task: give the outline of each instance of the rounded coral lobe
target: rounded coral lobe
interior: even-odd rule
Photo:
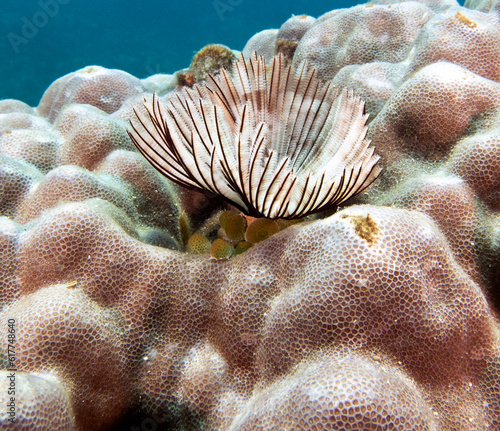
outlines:
[[[281,55],[275,56],[267,70],[263,58],[254,54],[248,61],[241,57],[234,65],[232,73],[223,69],[219,75],[207,77],[206,85],[182,89],[170,96],[165,104],[154,95],[152,105],[145,104],[147,115],[135,110],[136,118],[131,120],[130,137],[138,148],[157,170],[173,181],[187,187],[214,193],[246,213],[255,217],[295,219],[336,207],[342,202],[369,186],[379,174],[378,159],[365,136],[367,116],[364,112],[364,103],[349,90],[338,91],[331,83],[324,83],[317,78],[315,69],[309,68],[305,62],[296,67],[287,64]]]

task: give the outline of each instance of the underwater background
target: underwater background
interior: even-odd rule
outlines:
[[[260,3],[248,0],[208,0],[201,6],[191,3],[144,2],[61,0],[3,0],[0,95],[24,100],[37,108],[13,99],[0,100],[0,341],[0,399],[17,392],[0,410],[0,430],[11,418],[37,431],[227,430],[315,428],[500,431],[500,0],[467,0],[468,7],[459,7],[455,0],[374,0],[351,9],[340,3]],[[310,208],[324,201],[319,192],[323,186],[344,197],[370,165],[347,171],[344,161],[362,157],[349,155],[340,139],[346,133],[384,167],[373,187],[338,209],[289,227],[289,222],[247,218],[231,211],[210,193],[191,192],[164,179],[154,166],[193,171],[193,178],[234,188],[229,181],[273,204],[310,199]],[[289,48],[265,89],[286,89],[261,104],[260,65],[253,83],[226,92],[177,91],[152,104],[152,91],[161,94],[176,85],[172,75],[145,76],[160,72],[171,73],[189,65],[193,53],[212,41],[238,49],[258,38],[257,51],[272,55],[278,45]],[[151,163],[134,148],[140,116],[147,141],[159,135],[176,152],[174,165],[159,151],[148,152]],[[313,186],[314,193],[294,188],[283,194],[289,161],[302,160],[296,172]],[[315,70],[289,75],[282,66],[304,60]],[[271,174],[277,168],[279,181],[251,180],[263,169]],[[322,95],[322,88],[347,94],[338,103]],[[262,39],[263,28],[290,29],[285,39],[272,30]],[[302,13],[320,17],[333,9],[330,19],[303,19]],[[330,171],[308,165],[316,157]],[[322,87],[315,76],[332,81]],[[155,120],[164,113],[169,122]]]
[[[95,65],[121,69],[141,78],[157,73],[171,73],[189,66],[193,54],[209,43],[220,43],[240,51],[249,38],[259,31],[270,28],[278,28],[293,14],[306,14],[317,17],[333,9],[353,6],[359,2],[346,0],[341,2],[296,0],[290,1],[242,0],[213,0],[182,2],[155,0],[136,1],[132,0],[3,0],[0,20],[3,31],[0,44],[1,65],[0,70],[0,99],[16,98],[36,107],[46,88],[59,77],[88,65]]]

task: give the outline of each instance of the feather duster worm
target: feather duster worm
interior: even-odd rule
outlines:
[[[181,185],[202,191],[209,190],[249,215],[257,217],[292,219],[333,208],[370,185],[379,174],[378,159],[365,136],[367,131],[363,102],[346,89],[338,93],[331,83],[323,83],[316,76],[316,71],[304,63],[296,68],[285,63],[281,55],[274,57],[267,70],[262,56],[258,58],[255,54],[246,61],[242,56],[235,62],[232,73],[223,69],[220,74],[208,77],[206,83],[177,91],[163,104],[154,94],[152,106],[145,105],[147,114],[135,111],[136,119],[132,120],[129,135],[137,147],[155,168],[168,178]]]

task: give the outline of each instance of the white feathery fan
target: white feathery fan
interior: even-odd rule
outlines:
[[[230,73],[224,69],[217,76],[209,76],[205,84],[174,91],[164,105],[154,94],[152,106],[145,105],[147,115],[134,110],[136,117],[131,123],[130,137],[141,152],[158,171],[176,183],[194,189],[211,191],[249,215],[257,217],[294,219],[336,207],[342,202],[365,189],[376,179],[381,170],[377,165],[378,158],[366,137],[367,128],[364,102],[345,89],[339,93],[330,83],[323,83],[316,76],[316,71],[305,63],[296,68],[285,63],[281,55],[275,56],[266,70],[264,58],[254,55],[246,61],[241,55]]]

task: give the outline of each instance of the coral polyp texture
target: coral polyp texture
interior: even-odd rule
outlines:
[[[418,2],[377,2],[329,12],[320,17],[294,16],[278,30],[267,30],[251,38],[238,67],[206,79],[206,86],[175,88],[173,75],[159,75],[141,80],[121,71],[91,66],[58,79],[47,90],[37,108],[14,100],[0,100],[0,362],[0,429],[32,430],[306,430],[500,430],[500,95],[499,8],[495,2],[475,1],[463,8],[451,0]],[[135,114],[146,121],[176,101],[177,132],[192,127],[183,108],[206,112],[199,94],[222,79],[233,80],[244,65],[255,65],[271,74],[279,52],[283,70],[316,70],[319,86],[365,102],[368,132],[357,137],[375,147],[383,169],[372,187],[344,202],[337,212],[316,213],[299,220],[253,218],[219,197],[216,190],[191,190],[177,185],[160,174],[137,149],[127,133]],[[251,112],[250,102],[232,105],[235,116]],[[201,57],[207,65],[219,64],[209,48]],[[148,129],[153,136],[165,123],[157,123]],[[248,58],[255,49],[264,59]],[[230,175],[230,164],[218,175]],[[237,124],[252,125],[249,117]],[[213,125],[227,126],[210,117]]]

